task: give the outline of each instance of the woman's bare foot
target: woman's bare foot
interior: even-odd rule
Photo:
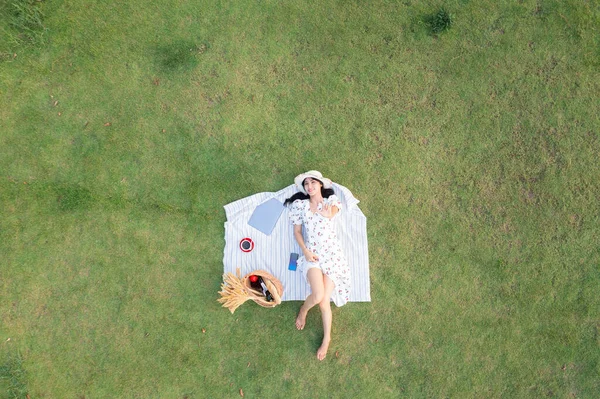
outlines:
[[[295,323],[298,330],[303,330],[304,327],[306,322],[307,311],[303,311],[304,307],[303,305],[300,309]]]
[[[330,339],[325,339],[324,337],[321,347],[318,349],[317,353],[317,357],[321,362],[326,357],[330,341]]]

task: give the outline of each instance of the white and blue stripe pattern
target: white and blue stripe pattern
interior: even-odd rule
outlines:
[[[284,288],[283,301],[304,300],[310,293],[310,289],[301,272],[288,270],[290,253],[294,252],[302,254],[293,236],[293,226],[289,219],[289,211],[286,207],[269,237],[247,223],[256,207],[273,197],[283,202],[297,192],[295,185],[291,185],[275,193],[265,192],[256,194],[236,201],[224,206],[227,219],[225,226],[224,272],[236,273],[236,269],[240,267],[242,276],[254,270],[262,269],[268,271],[280,280]],[[357,205],[359,202],[348,189],[333,182],[333,189],[342,202],[342,210],[336,217],[336,231],[349,264],[352,275],[352,280],[350,302],[371,302],[370,289],[369,266],[366,218]],[[253,251],[246,253],[242,252],[239,246],[241,240],[247,237],[251,238],[255,245]]]

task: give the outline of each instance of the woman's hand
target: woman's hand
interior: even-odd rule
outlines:
[[[330,219],[337,213],[338,209],[336,206],[333,206],[329,204],[325,203],[322,208],[318,213],[327,218]]]
[[[317,255],[307,249],[303,251],[305,258],[308,262],[317,262],[319,259]]]

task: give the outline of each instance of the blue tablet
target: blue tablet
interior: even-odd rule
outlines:
[[[278,199],[272,198],[256,207],[248,222],[248,224],[267,235],[271,234],[281,215],[284,209],[284,206]]]

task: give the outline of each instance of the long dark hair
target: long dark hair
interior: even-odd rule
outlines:
[[[307,194],[302,193],[304,192],[299,191],[290,197],[285,200],[284,205],[286,205],[286,207],[289,203],[293,203],[296,200],[300,199],[301,200],[309,199],[311,197]],[[323,183],[319,180],[321,184],[321,194],[323,198],[329,198],[329,196],[334,195],[334,190],[331,188],[324,188],[324,187]],[[303,186],[304,182],[303,180],[302,184]],[[319,179],[314,179],[317,180]]]

